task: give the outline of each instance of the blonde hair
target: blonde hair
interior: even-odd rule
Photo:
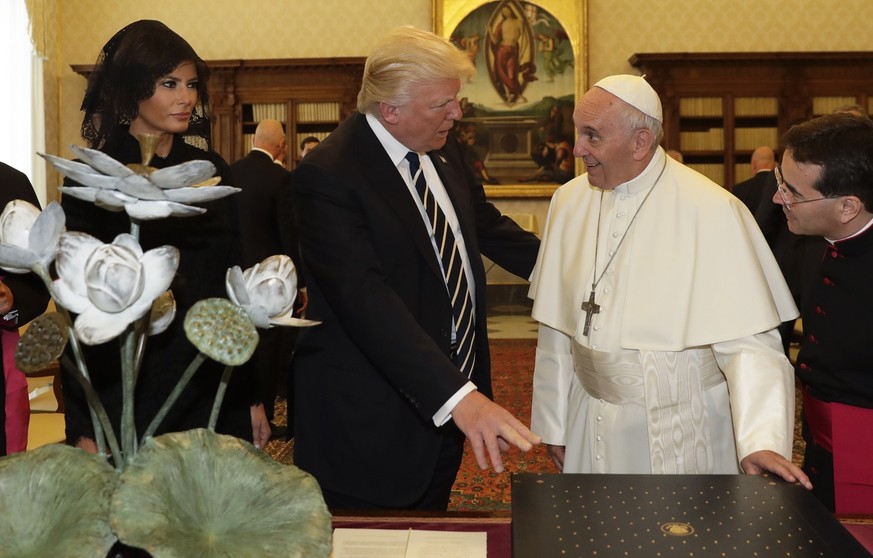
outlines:
[[[475,68],[467,56],[450,42],[432,33],[409,26],[394,29],[379,41],[366,61],[361,89],[358,95],[357,110],[363,113],[377,114],[379,102],[384,102],[394,105],[403,105],[411,100],[411,90],[413,86],[430,83],[438,80],[454,78],[465,80],[475,72]]]

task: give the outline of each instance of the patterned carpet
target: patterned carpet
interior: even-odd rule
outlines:
[[[544,447],[539,446],[527,454],[514,449],[503,456],[507,470],[503,473],[495,473],[491,470],[483,471],[479,469],[468,443],[460,471],[454,485],[449,508],[456,511],[511,510],[510,484],[512,472],[557,472]],[[492,339],[490,343],[492,363],[492,382],[495,401],[527,425],[530,420],[533,365],[536,339]]]
[[[480,471],[471,450],[468,446],[454,486],[449,508],[453,511],[494,511],[511,509],[510,481],[512,472],[556,472],[555,468],[542,445],[526,454],[514,449],[505,455],[506,471],[498,474],[490,470]],[[529,424],[532,384],[533,364],[536,339],[491,339],[493,385],[495,401],[506,408],[525,423]],[[266,451],[278,461],[284,463],[293,463],[293,441],[273,440],[267,446]],[[800,405],[798,401],[794,451],[793,460],[799,464],[802,460],[803,444],[799,434],[799,417]],[[285,401],[279,398],[276,409],[277,421],[281,423],[285,413]]]

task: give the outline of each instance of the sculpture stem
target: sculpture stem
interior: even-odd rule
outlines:
[[[234,367],[227,365],[224,369],[216,394],[209,420],[208,427],[209,430],[214,432],[223,399]]]
[[[134,394],[136,370],[136,347],[138,343],[137,337],[137,327],[133,325],[127,328],[121,348],[122,400],[121,434],[125,465],[131,463],[137,452],[137,441],[134,406]]]
[[[105,430],[110,449],[113,456],[122,456],[122,451],[116,437],[110,420],[99,398],[90,381],[82,374],[74,374],[74,376],[79,382],[83,390],[89,405],[89,410],[94,417],[95,422],[102,425]],[[100,447],[103,443],[102,431],[99,437],[95,437],[98,444],[98,452],[100,456],[106,457],[105,449],[101,450]],[[115,460],[116,471],[122,472],[124,468],[124,461],[121,457]],[[69,361],[69,357],[63,355],[61,359],[65,366],[74,369],[76,365]]]
[[[90,375],[73,327],[73,321],[67,309],[55,302],[58,312],[64,319],[67,325],[68,333],[68,341],[76,362],[74,369],[78,374],[74,374],[85,390],[87,397],[90,389],[93,397],[105,417],[106,414],[91,384]],[[106,442],[108,441],[113,451],[118,451],[118,443],[107,417],[104,424],[107,426],[106,437],[94,403],[89,396],[89,414],[91,419],[95,442],[100,456],[106,457]],[[49,290],[53,281],[45,268],[41,265],[36,265],[33,270],[42,280]]]
[[[172,391],[167,398],[151,423],[143,435],[143,440],[153,435],[164,419],[169,410],[181,394],[195,373],[207,358],[203,353],[198,352],[181,377]]]
[[[130,221],[130,233],[133,238],[139,243],[140,239],[140,223],[138,220],[131,218]]]

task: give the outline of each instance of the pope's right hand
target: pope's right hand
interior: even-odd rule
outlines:
[[[546,444],[547,449],[550,456],[553,462],[556,466],[560,472],[563,472],[564,461],[565,455],[565,446]]]

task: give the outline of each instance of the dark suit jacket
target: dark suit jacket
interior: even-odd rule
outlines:
[[[298,229],[310,300],[308,317],[324,323],[301,332],[295,356],[296,464],[314,475],[324,488],[389,507],[409,505],[422,495],[434,471],[441,441],[440,430],[433,425],[432,416],[467,380],[449,359],[452,312],[443,277],[425,225],[407,186],[362,115],[355,113],[317,147],[294,172]],[[490,364],[485,315],[485,274],[480,251],[512,273],[528,278],[534,264],[540,241],[494,209],[463,163],[459,147],[451,135],[446,147],[430,155],[454,205],[472,265],[476,299],[476,367],[471,378],[482,392],[490,396]]]
[[[0,277],[13,293],[13,309],[18,311],[17,321],[0,321],[0,335],[4,335],[6,331],[13,332],[45,311],[49,300],[49,294],[42,280],[34,274],[15,274],[0,270]],[[6,164],[0,162],[0,213],[11,200],[21,199],[40,207],[38,199],[26,175]],[[6,413],[5,401],[6,387],[4,370],[0,370],[0,420],[0,456],[6,455],[5,413]],[[3,361],[2,345],[0,347],[0,367]]]
[[[291,182],[291,173],[273,162],[266,153],[254,150],[231,165],[234,185],[242,189],[236,196],[243,247],[243,258],[245,269],[272,255],[279,254],[287,254],[298,267],[299,258],[293,210],[293,192]]]
[[[772,172],[761,171],[757,173],[752,177],[733,186],[732,193],[744,203],[749,208],[750,212],[755,213],[762,198],[762,192]]]

